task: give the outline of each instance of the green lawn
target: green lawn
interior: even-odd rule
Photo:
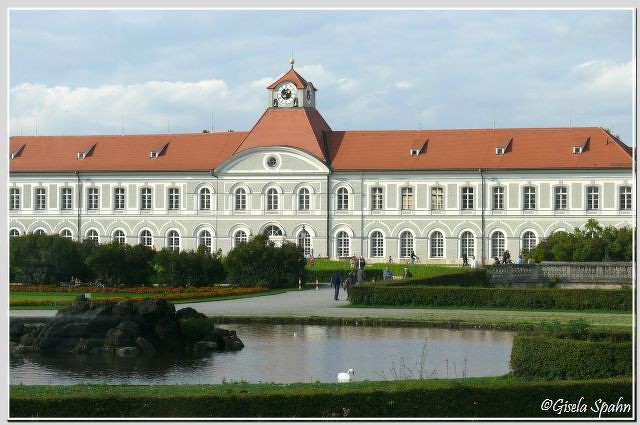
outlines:
[[[469,268],[463,269],[457,265],[412,264],[407,264],[404,262],[398,262],[390,263],[383,262],[379,263],[368,263],[364,270],[379,270],[383,271],[387,266],[391,269],[393,276],[402,276],[404,268],[408,266],[414,277],[426,277],[438,274],[450,272],[458,272],[462,270],[469,270]],[[350,262],[347,260],[339,260],[317,259],[314,266],[307,265],[307,269],[311,274],[315,271],[320,272],[331,272],[337,270],[345,271],[350,269]]]

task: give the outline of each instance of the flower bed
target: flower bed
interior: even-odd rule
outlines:
[[[164,298],[168,300],[178,300],[202,298],[211,298],[248,295],[267,291],[266,288],[211,287],[189,287],[185,288],[175,287],[148,287],[126,288],[72,288],[47,285],[31,285],[27,286],[17,285],[11,285],[9,289],[13,292],[44,293],[49,292],[76,294],[87,292],[94,294],[126,294],[126,296],[102,297],[96,297],[93,302],[118,302],[124,300],[139,301],[151,296]],[[35,300],[28,300],[11,301],[9,306],[44,306],[70,304],[72,300]]]

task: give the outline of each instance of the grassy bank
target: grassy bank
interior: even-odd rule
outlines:
[[[509,376],[490,378],[472,378],[448,380],[428,380],[361,382],[342,384],[317,383],[313,384],[251,384],[136,386],[121,385],[33,386],[10,385],[10,417],[15,418],[37,417],[42,418],[137,417],[212,418],[235,417],[290,418],[362,418],[385,417],[444,418],[502,418],[506,417],[557,418],[555,412],[541,409],[541,403],[547,399],[556,400],[562,398],[575,402],[581,396],[590,407],[599,399],[615,404],[621,396],[624,403],[631,403],[632,378],[623,378],[581,381],[543,381],[523,382]],[[562,417],[598,418],[598,412],[586,412],[574,414],[566,413]],[[620,414],[605,413],[604,417],[631,417],[629,412]]]

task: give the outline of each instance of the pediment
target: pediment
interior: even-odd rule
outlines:
[[[301,150],[288,147],[263,147],[246,150],[235,154],[221,164],[214,170],[216,174],[311,174],[328,174],[329,170],[326,165],[313,156]]]

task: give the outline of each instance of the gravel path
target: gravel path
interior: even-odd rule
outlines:
[[[460,322],[490,324],[518,322],[538,324],[544,320],[557,320],[564,322],[581,318],[594,325],[615,326],[632,326],[632,315],[628,313],[598,313],[496,310],[392,308],[343,308],[349,304],[345,299],[345,293],[340,291],[340,301],[333,300],[333,290],[325,285],[318,290],[292,291],[280,294],[230,300],[177,304],[176,308],[191,307],[210,316],[247,317],[290,317],[301,318],[308,317],[331,318],[364,318],[421,321],[432,322]],[[53,310],[10,310],[10,317],[52,317],[57,313]]]

